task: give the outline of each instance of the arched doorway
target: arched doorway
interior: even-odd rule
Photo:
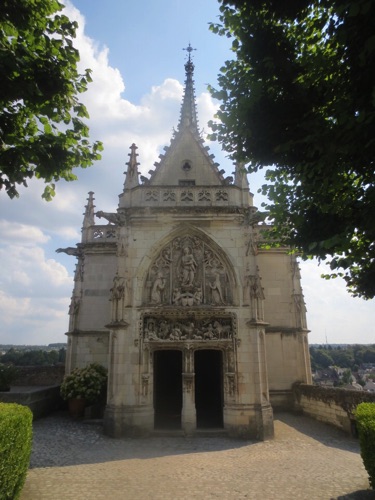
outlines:
[[[155,429],[181,429],[182,394],[182,352],[178,350],[159,350],[154,352],[154,425]]]
[[[195,402],[196,410],[197,428],[223,428],[223,387],[222,352],[219,350],[197,350],[195,353]]]

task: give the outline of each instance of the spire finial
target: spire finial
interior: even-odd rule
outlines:
[[[84,216],[82,228],[82,243],[87,242],[89,237],[89,230],[90,226],[95,225],[95,215],[94,208],[95,210],[94,199],[94,192],[90,191],[88,194],[87,203],[85,206]]]
[[[198,50],[194,48],[193,49],[190,43],[189,41],[189,44],[187,48],[183,48],[182,50],[184,50],[188,52],[188,59],[190,62],[191,58],[191,52],[194,50]]]
[[[125,163],[128,167],[124,184],[124,191],[127,189],[131,189],[139,185],[138,175],[139,177],[138,167],[139,163],[137,162],[137,158],[138,154],[136,153],[137,147],[134,142],[130,147],[131,152],[127,155],[130,157],[129,162]]]
[[[184,96],[182,105],[181,110],[180,122],[178,126],[178,130],[187,127],[193,127],[194,131],[198,133],[198,125],[196,113],[196,108],[194,90],[194,83],[193,79],[194,65],[191,58],[191,52],[196,49],[193,48],[189,42],[188,47],[183,49],[188,52],[188,59],[185,65],[186,76],[185,85]]]

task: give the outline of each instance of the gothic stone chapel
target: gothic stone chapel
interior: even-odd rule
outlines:
[[[285,248],[263,248],[259,243],[265,226],[254,205],[246,175],[240,164],[235,167],[234,177],[225,177],[202,140],[198,127],[193,78],[194,67],[189,49],[184,94],[178,128],[149,177],[139,176],[136,144],[131,145],[125,181],[116,213],[95,212],[93,193],[89,193],[82,229],[82,241],[74,248],[59,249],[78,258],[71,304],[66,372],[94,361],[106,365],[109,373],[107,402],[104,417],[104,432],[112,436],[149,434],[157,430],[180,430],[186,434],[193,434],[206,429],[221,429],[229,435],[244,438],[266,439],[273,437],[273,409],[291,407],[291,385],[297,381],[311,383],[311,377],[304,303],[296,257]],[[95,217],[106,221],[97,223]]]

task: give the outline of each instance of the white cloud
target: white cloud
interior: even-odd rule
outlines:
[[[311,343],[325,344],[327,339],[328,343],[375,343],[374,331],[375,313],[373,302],[351,297],[347,291],[343,280],[339,278],[325,281],[321,276],[329,271],[325,264],[318,265],[316,261],[301,262],[302,283],[307,309],[307,317],[308,327],[311,331],[309,337]]]
[[[55,248],[75,245],[80,239],[80,231],[88,191],[94,191],[97,210],[115,211],[122,189],[130,145],[135,142],[138,147],[140,170],[146,176],[165,145],[169,144],[173,127],[177,127],[183,91],[183,85],[175,79],[166,78],[151,87],[138,103],[130,102],[126,97],[126,80],[119,70],[109,65],[109,48],[99,45],[84,34],[85,22],[83,15],[69,2],[65,11],[71,19],[79,20],[79,28],[74,43],[81,55],[80,69],[91,68],[93,80],[86,93],[80,95],[90,114],[89,126],[91,139],[104,141],[103,160],[88,169],[75,169],[80,181],[69,183],[62,181],[56,184],[57,195],[50,204],[41,199],[44,183],[33,179],[27,189],[21,187],[21,197],[17,200],[8,200],[2,192],[1,213],[4,219],[0,223],[1,242],[0,253],[3,272],[0,279],[0,343],[45,343],[63,341],[68,322],[68,306],[73,286],[72,273],[75,259],[64,254],[55,254]],[[315,263],[302,263],[302,275],[312,342],[324,342],[325,330],[330,342],[341,341],[355,342],[356,337],[373,343],[374,337],[368,326],[375,323],[375,316],[368,303],[350,298],[342,285],[332,282],[322,282]],[[208,132],[207,121],[211,119],[219,106],[206,91],[196,96],[200,128]],[[208,143],[221,165],[230,175],[233,169],[231,163],[225,161],[218,145]],[[251,190],[255,191],[261,182],[254,174],[250,179]],[[261,200],[257,194],[254,201],[259,207]]]
[[[6,220],[0,220],[0,229],[1,239],[3,243],[8,242],[22,242],[23,245],[34,245],[37,243],[46,243],[50,238],[44,234],[41,230],[34,226],[17,223],[12,223]]]

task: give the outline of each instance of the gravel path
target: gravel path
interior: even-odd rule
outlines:
[[[102,435],[100,422],[76,421],[61,413],[34,422],[34,438],[31,464],[21,500],[94,500],[98,499],[117,500],[155,500],[216,499],[328,500],[332,499],[349,500],[375,499],[375,494],[370,490],[366,472],[359,454],[358,441],[331,427],[305,417],[288,414],[275,414],[275,439],[267,442],[240,441],[224,437],[155,437],[140,439],[113,439]]]

